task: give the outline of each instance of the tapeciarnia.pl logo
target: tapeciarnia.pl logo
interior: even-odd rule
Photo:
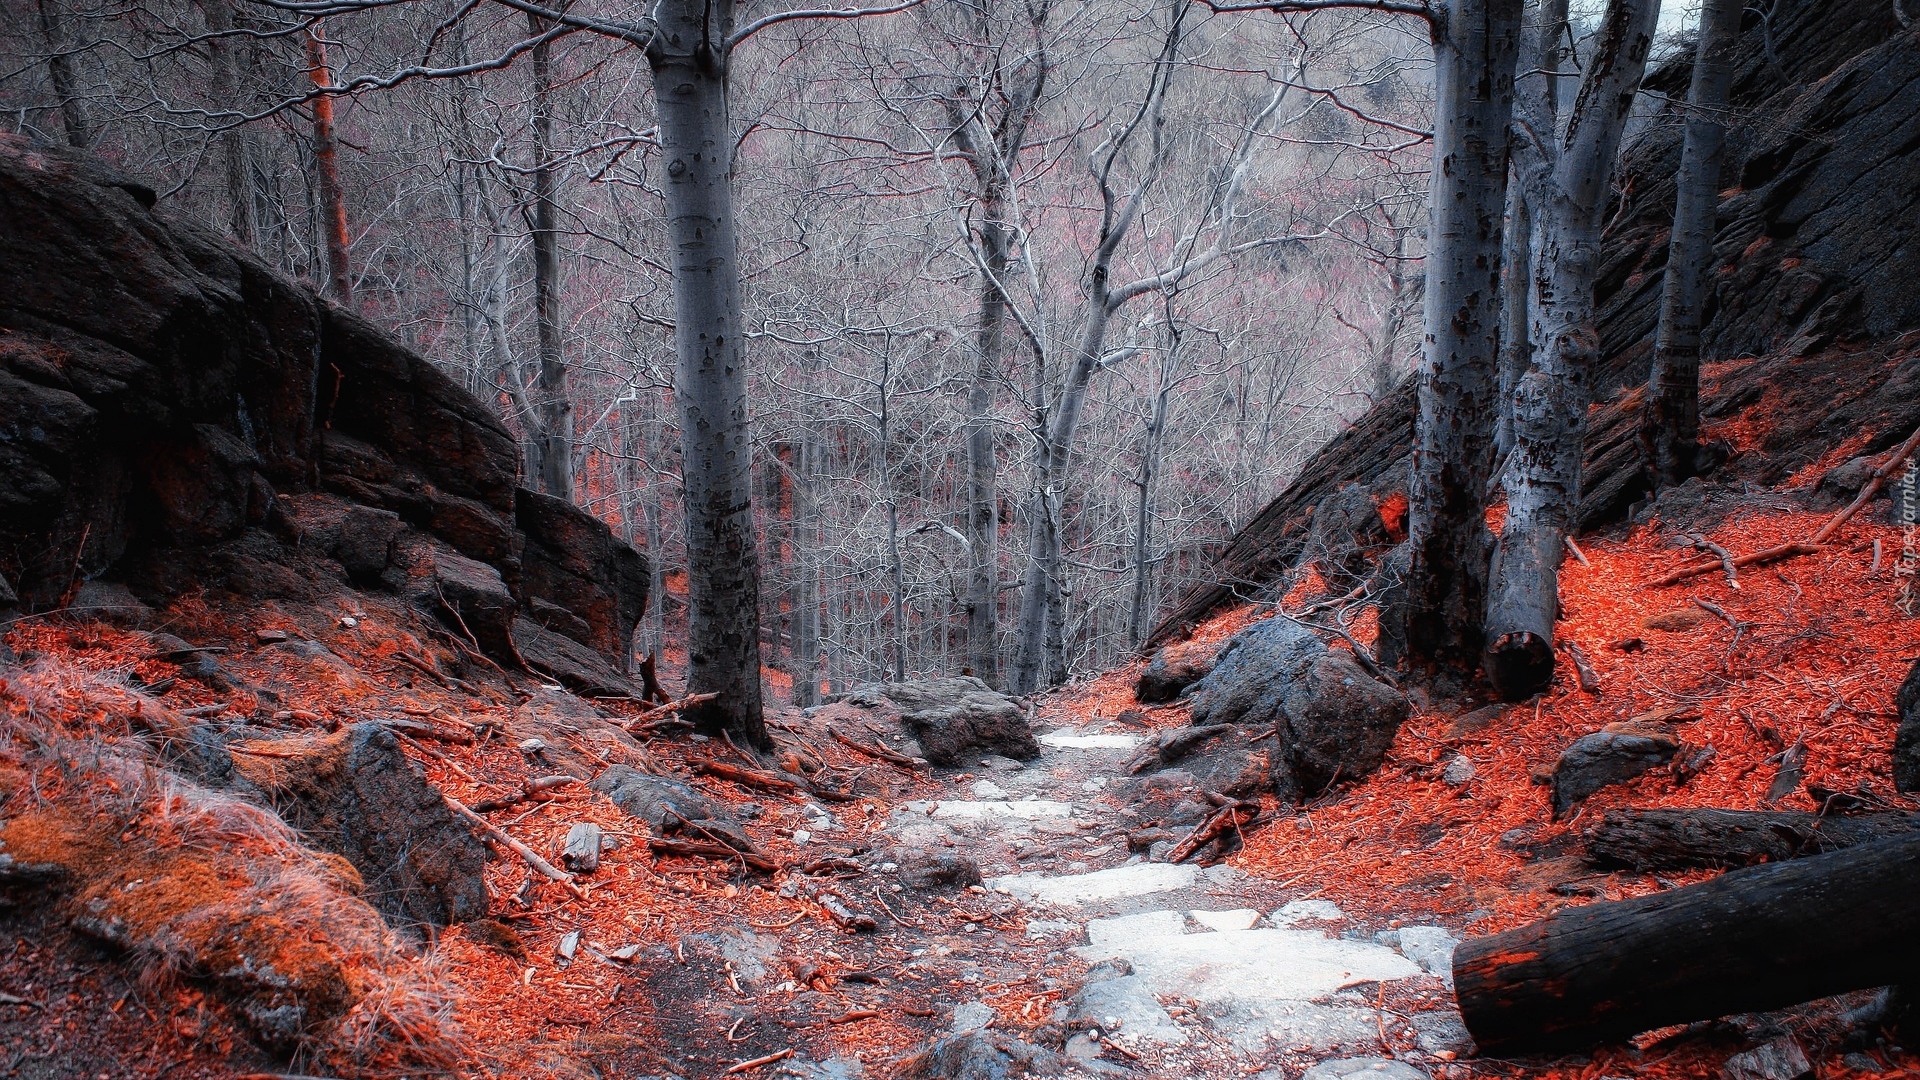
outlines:
[[[1896,519],[1902,530],[1902,549],[1894,570],[1898,591],[1896,601],[1903,612],[1910,616],[1920,616],[1920,458],[1908,462],[1900,477],[1895,496]]]

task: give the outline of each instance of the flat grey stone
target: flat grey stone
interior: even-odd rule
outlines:
[[[1035,873],[1017,874],[990,879],[986,884],[988,888],[1004,892],[1020,900],[1059,905],[1077,905],[1091,900],[1116,899],[1187,888],[1198,878],[1198,869],[1189,865],[1144,863],[1081,874],[1058,876]]]
[[[1189,1040],[1188,1034],[1177,1025],[1161,1006],[1144,979],[1137,975],[1129,975],[1088,983],[1073,1000],[1073,1014],[1127,1041],[1147,1042],[1170,1046],[1184,1046]]]
[[[1222,911],[1202,910],[1194,910],[1187,912],[1187,916],[1200,925],[1212,930],[1225,932],[1251,929],[1260,917],[1260,912],[1250,908],[1243,908]]]
[[[1407,1063],[1378,1057],[1355,1057],[1325,1061],[1309,1068],[1301,1076],[1300,1080],[1429,1080],[1428,1073]]]
[[[964,1002],[954,1008],[949,1032],[956,1034],[962,1034],[983,1029],[991,1025],[997,1016],[996,1011],[982,1001]]]
[[[1277,927],[1290,927],[1310,922],[1332,922],[1344,920],[1347,914],[1331,901],[1319,899],[1304,899],[1289,902],[1271,914],[1270,921]]]
[[[1090,947],[1122,944],[1143,936],[1180,936],[1186,932],[1185,919],[1181,912],[1170,910],[1156,910],[1129,915],[1091,920],[1085,925]]]
[[[1428,972],[1450,980],[1453,954],[1460,941],[1441,926],[1403,926],[1398,932],[1399,937],[1398,948],[1402,954]]]

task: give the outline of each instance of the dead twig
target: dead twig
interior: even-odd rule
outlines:
[[[574,881],[572,877],[555,867],[527,845],[510,836],[452,796],[443,793],[442,798],[451,810],[480,829],[489,837],[512,850],[521,857],[532,870],[549,879],[563,884],[573,896],[581,900],[587,899],[587,892]]]
[[[792,1048],[787,1048],[772,1054],[742,1062],[730,1067],[725,1071],[725,1075],[733,1075],[757,1069],[786,1059],[793,1056],[795,1052]]]

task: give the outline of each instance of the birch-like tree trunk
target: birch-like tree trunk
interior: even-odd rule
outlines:
[[[556,217],[556,165],[553,159],[552,76],[551,40],[542,38],[530,51],[533,86],[532,132],[534,155],[530,236],[533,258],[538,370],[532,424],[530,477],[543,493],[573,502],[573,406],[564,344],[561,310],[561,265]],[[528,14],[529,34],[538,39],[551,28],[546,19]]]
[[[1414,662],[1468,672],[1479,662],[1490,536],[1484,522],[1496,407],[1500,303],[1500,262],[1508,171],[1512,86],[1521,28],[1522,0],[1456,0],[1433,17],[1436,100],[1424,308],[1423,352],[1409,491],[1409,565],[1403,593],[1388,616],[1400,624],[1382,638],[1384,659],[1401,647]]]
[[[1513,397],[1514,445],[1504,476],[1509,511],[1491,567],[1486,628],[1486,673],[1496,692],[1510,701],[1527,697],[1550,684],[1554,669],[1553,627],[1559,611],[1557,576],[1564,544],[1578,507],[1592,364],[1598,351],[1594,288],[1613,169],[1625,123],[1642,80],[1658,14],[1658,0],[1610,0],[1560,144],[1556,145],[1540,101],[1524,101],[1516,136],[1518,172],[1539,217],[1532,260],[1531,339],[1535,344],[1532,369],[1517,382]]]
[[[1529,298],[1532,289],[1531,254],[1535,238],[1535,217],[1523,183],[1509,184],[1507,224],[1502,257],[1503,291],[1502,336],[1499,372],[1499,412],[1495,440],[1496,469],[1511,451],[1513,443],[1512,399],[1514,390],[1533,361],[1530,337]],[[1529,24],[1523,36],[1515,83],[1515,95],[1545,95],[1545,112],[1557,139],[1559,110],[1558,99],[1559,76],[1547,73],[1560,71],[1567,58],[1568,0],[1541,0],[1529,10]]]
[[[1651,483],[1655,491],[1684,481],[1694,473],[1699,431],[1699,379],[1701,331],[1718,204],[1725,134],[1725,116],[1732,75],[1732,47],[1737,37],[1742,10],[1741,0],[1705,0],[1701,13],[1694,66],[1686,111],[1685,142],[1677,184],[1677,198],[1652,365],[1643,417],[1643,435]]]
[[[793,705],[802,709],[819,703],[820,602],[819,561],[824,541],[815,487],[821,446],[811,427],[802,425],[793,475],[793,507],[794,581],[791,606],[791,669]]]
[[[326,257],[327,292],[335,301],[350,305],[352,301],[352,284],[348,253],[350,237],[339,170],[332,94],[322,93],[312,100],[313,151],[320,206],[320,229]],[[305,40],[309,76],[314,88],[324,90],[332,86],[332,79],[325,41],[321,35],[321,24],[317,21],[309,27]]]
[[[706,733],[728,732],[763,749],[772,747],[764,722],[760,670],[759,554],[752,513],[751,444],[731,173],[732,142],[728,110],[729,42],[735,23],[735,0],[663,0],[655,7],[657,27],[648,50],[655,94],[675,304],[676,398],[680,412],[689,592],[689,693],[716,693],[717,700],[689,711],[689,718]]]

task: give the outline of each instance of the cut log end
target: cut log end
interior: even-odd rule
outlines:
[[[1522,631],[1504,635],[1489,646],[1485,659],[1485,670],[1495,692],[1505,701],[1520,701],[1542,691],[1551,685],[1555,667],[1554,653],[1550,642],[1536,634]]]

